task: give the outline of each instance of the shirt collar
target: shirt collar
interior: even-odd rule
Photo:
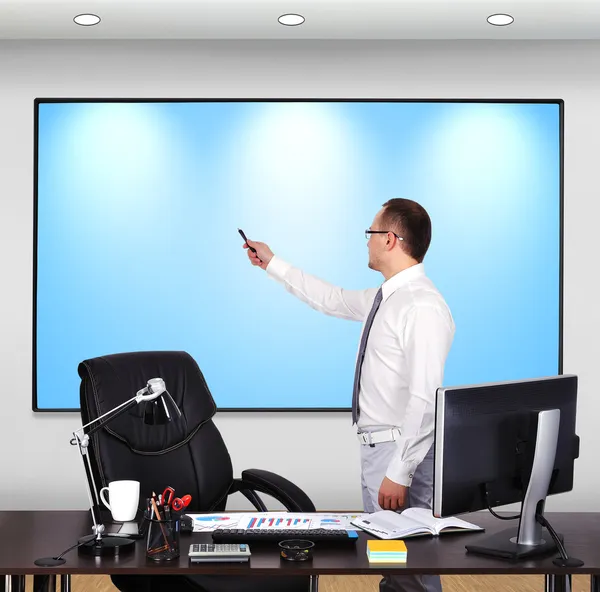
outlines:
[[[382,291],[382,296],[384,301],[399,288],[408,282],[424,275],[425,272],[423,263],[418,263],[396,274],[384,282],[381,287]]]

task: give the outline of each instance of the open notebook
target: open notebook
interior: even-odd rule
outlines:
[[[388,510],[384,510],[360,517],[352,520],[352,524],[373,535],[383,539],[397,539],[415,536],[431,535],[436,536],[448,532],[456,532],[483,531],[483,528],[455,517],[451,517],[442,519],[434,517],[430,509],[418,508],[409,508],[400,513]]]

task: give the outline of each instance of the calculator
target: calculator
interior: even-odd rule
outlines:
[[[191,562],[243,562],[249,560],[251,554],[248,544],[191,544],[189,550],[189,557]]]

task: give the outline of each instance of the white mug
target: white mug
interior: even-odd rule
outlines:
[[[139,481],[128,480],[110,481],[108,487],[103,487],[100,491],[100,497],[105,506],[110,510],[114,521],[119,522],[126,522],[134,520],[138,509],[139,501],[140,484]],[[110,503],[104,498],[104,491],[108,491]]]

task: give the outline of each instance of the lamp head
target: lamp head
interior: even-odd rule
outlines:
[[[169,393],[166,388],[165,381],[159,377],[148,380],[146,387],[137,393],[138,402],[144,402],[144,423],[151,425],[156,425],[165,424],[172,421],[173,415],[180,417],[181,412]]]
[[[147,386],[137,392],[136,396],[138,403],[154,401],[159,397],[165,392],[166,392],[166,388],[164,380],[160,378],[154,378],[147,381]]]
[[[148,380],[147,385],[149,394],[153,394],[157,397],[161,395],[162,393],[166,391],[166,388],[164,380],[160,378],[155,378]]]

